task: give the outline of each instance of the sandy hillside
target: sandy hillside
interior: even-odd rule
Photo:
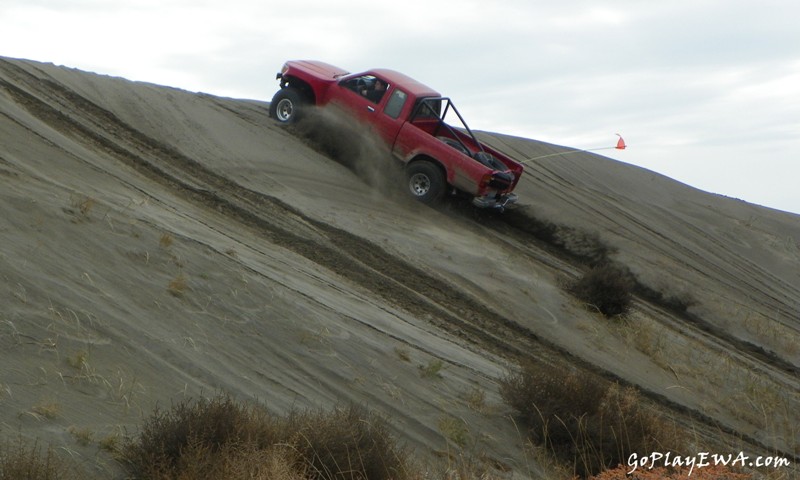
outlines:
[[[91,468],[117,476],[117,466],[97,445],[100,440],[131,431],[156,405],[221,391],[262,402],[276,412],[357,402],[388,415],[400,438],[426,458],[456,451],[454,428],[468,450],[481,451],[498,469],[523,477],[537,477],[541,470],[523,449],[523,441],[499,395],[496,383],[517,360],[526,356],[591,370],[638,388],[660,408],[697,431],[698,446],[776,453],[796,459],[800,452],[800,217],[697,191],[649,171],[590,154],[551,156],[530,162],[518,189],[522,206],[501,216],[482,215],[456,204],[433,210],[396,196],[378,180],[328,158],[269,120],[265,103],[219,98],[27,61],[0,59],[0,394],[0,437],[22,434],[65,448]],[[607,322],[561,288],[586,270],[587,260],[600,254],[629,267],[640,282],[640,292],[627,322]],[[485,133],[485,139],[520,160],[546,155],[562,148],[530,140]],[[82,447],[73,432],[92,431],[95,442]]]

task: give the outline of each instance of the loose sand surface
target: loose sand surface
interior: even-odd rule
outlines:
[[[401,441],[430,460],[465,450],[480,453],[506,475],[536,478],[541,472],[498,389],[498,380],[523,357],[592,370],[636,388],[677,421],[693,425],[698,446],[800,456],[800,217],[699,191],[646,170],[585,152],[531,160],[518,189],[521,206],[502,215],[487,215],[452,201],[435,210],[409,201],[359,159],[358,168],[332,160],[268,118],[266,103],[215,97],[23,60],[0,59],[0,438],[33,437],[69,452],[93,470],[120,476],[119,467],[99,445],[102,440],[133,433],[155,406],[225,392],[239,399],[261,402],[274,412],[358,403],[387,415]],[[603,255],[629,268],[651,294],[638,297],[626,321],[608,321],[568,294],[562,286],[581,275],[587,264],[564,252]],[[549,155],[562,147],[496,134],[480,133],[485,140],[520,160]],[[666,308],[657,296],[690,307],[682,314]],[[83,446],[76,436],[90,431],[93,441]]]

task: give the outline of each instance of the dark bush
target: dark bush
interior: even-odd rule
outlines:
[[[517,411],[523,421],[530,429],[531,435],[539,442],[552,441],[559,443],[571,443],[573,428],[565,428],[568,421],[579,419],[588,412],[596,410],[598,401],[603,395],[607,387],[596,377],[533,363],[529,363],[520,367],[518,371],[509,375],[501,381],[500,392],[506,402]],[[553,422],[556,418],[561,420]]]
[[[504,399],[518,414],[534,442],[547,447],[558,458],[572,465],[576,473],[585,476],[622,464],[632,452],[656,451],[665,448],[680,452],[682,445],[680,432],[656,414],[644,408],[639,395],[633,388],[624,388],[585,371],[570,371],[560,368],[530,362],[520,366],[518,371],[511,373],[500,382],[500,392]]]
[[[171,410],[165,411],[157,407],[142,428],[138,438],[123,449],[123,458],[134,478],[148,478],[163,475],[167,478],[175,478],[169,474],[180,471],[182,457],[191,447],[196,448],[201,445],[211,456],[226,445],[241,443],[251,434],[247,430],[258,424],[252,420],[257,413],[235,402],[230,397],[219,397],[212,400],[203,399],[193,402],[184,401],[173,406]]]
[[[351,406],[327,412],[308,412],[291,415],[289,419],[289,432],[292,436],[291,442],[306,462],[307,469],[311,478],[330,479],[354,478],[359,479],[391,479],[402,478],[405,471],[405,453],[397,446],[384,418],[371,413],[362,407]]]
[[[125,446],[122,455],[129,472],[136,479],[155,478],[166,479],[203,478],[207,480],[270,478],[277,480],[298,478],[328,480],[377,479],[404,479],[406,460],[405,452],[395,443],[385,420],[361,407],[353,406],[335,409],[329,412],[296,412],[286,417],[276,417],[267,413],[263,408],[237,403],[227,396],[213,399],[179,403],[168,411],[156,410],[143,426],[139,436]]]
[[[632,300],[632,292],[636,284],[635,279],[629,269],[607,262],[592,268],[570,287],[570,291],[577,297],[596,309],[607,317],[624,314],[629,311]]]

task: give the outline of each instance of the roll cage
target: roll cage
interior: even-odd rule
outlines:
[[[433,119],[437,119],[437,124],[432,133],[436,137],[441,137],[444,129],[445,134],[444,137],[453,139],[458,143],[463,150],[467,152],[472,150],[464,143],[464,131],[471,141],[474,150],[476,147],[480,152],[484,152],[483,146],[478,140],[452,101],[449,97],[426,97],[418,100],[409,118],[409,122],[413,124],[417,121],[429,121]],[[447,115],[451,110],[456,116],[461,126],[454,127],[446,122]]]

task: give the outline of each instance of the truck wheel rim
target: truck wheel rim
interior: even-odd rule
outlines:
[[[289,120],[291,118],[293,111],[293,105],[291,101],[287,99],[283,99],[279,101],[276,110],[276,115],[279,120],[284,122]]]
[[[411,176],[409,180],[409,186],[412,193],[416,196],[423,196],[429,192],[431,188],[431,182],[428,176],[421,173],[418,173]]]

